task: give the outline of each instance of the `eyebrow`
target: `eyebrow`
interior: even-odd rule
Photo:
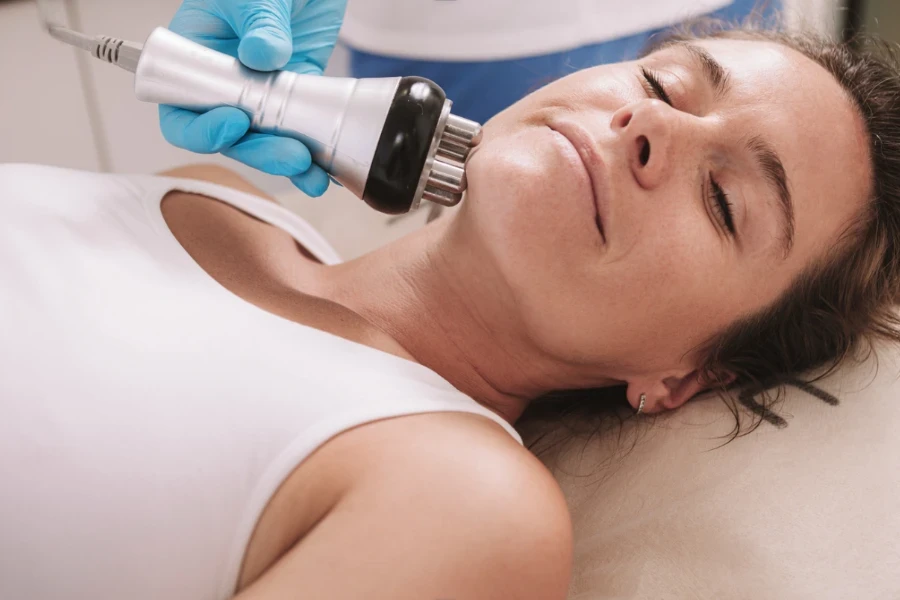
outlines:
[[[747,149],[751,152],[759,168],[778,199],[781,218],[781,226],[782,232],[780,238],[784,258],[789,254],[793,245],[794,237],[794,212],[793,203],[784,166],[778,155],[770,145],[761,136],[753,136],[746,144]]]
[[[759,171],[761,171],[768,184],[779,201],[779,213],[781,217],[781,248],[785,258],[793,247],[795,223],[793,202],[785,169],[779,156],[772,146],[761,136],[753,136],[748,140],[746,147],[752,155]],[[685,50],[698,67],[717,98],[720,98],[727,94],[730,88],[730,79],[728,71],[704,48],[689,42],[679,42],[674,45]]]
[[[690,42],[680,42],[677,46],[685,49],[704,75],[718,99],[726,95],[730,88],[730,84],[728,71],[705,49]]]

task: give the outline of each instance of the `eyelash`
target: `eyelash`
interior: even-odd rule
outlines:
[[[707,195],[713,203],[722,226],[726,228],[733,237],[737,234],[733,218],[733,206],[727,195],[710,173],[707,188]],[[664,86],[655,73],[645,67],[641,67],[643,78],[643,83],[647,93],[671,106],[673,104]]]

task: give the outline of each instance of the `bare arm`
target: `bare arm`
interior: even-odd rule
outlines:
[[[465,448],[441,440],[426,449],[409,448],[410,462],[375,475],[343,497],[327,517],[267,572],[238,596],[236,600],[271,600],[289,598],[344,600],[497,600],[562,600],[566,597],[571,569],[571,525],[564,499],[555,481],[539,462],[520,448],[497,450],[498,440],[469,440]]]

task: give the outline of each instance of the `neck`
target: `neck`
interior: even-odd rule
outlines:
[[[523,329],[515,320],[514,311],[502,307],[514,307],[514,297],[488,265],[474,263],[475,257],[467,255],[468,244],[476,241],[460,239],[452,218],[442,218],[414,233],[360,258],[320,271],[317,293],[355,312],[377,329],[391,337],[416,361],[432,369],[461,391],[514,424],[531,399],[558,387],[560,375],[548,357],[544,358],[521,333]]]

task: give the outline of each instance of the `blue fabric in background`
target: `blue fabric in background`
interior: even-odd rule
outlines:
[[[350,48],[350,68],[353,77],[421,76],[434,81],[443,88],[453,103],[453,113],[482,123],[536,89],[556,79],[582,68],[634,59],[648,43],[651,37],[666,29],[657,29],[634,35],[559,53],[525,58],[483,62],[448,62],[424,61],[390,57],[363,52]],[[732,4],[710,15],[727,20],[745,18],[760,4],[759,0],[735,0]],[[767,18],[780,7],[780,0],[770,0],[762,15]]]

